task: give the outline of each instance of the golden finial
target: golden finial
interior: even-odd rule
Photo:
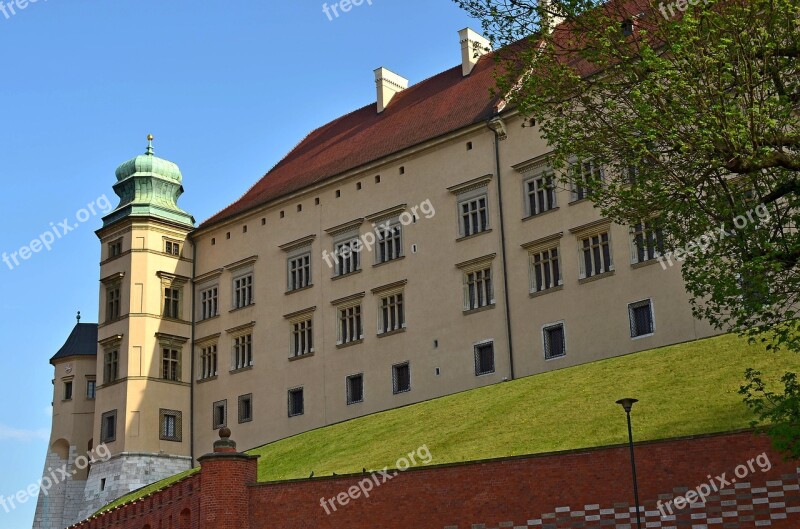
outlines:
[[[148,134],[147,138],[148,142],[148,146],[147,149],[146,154],[151,155],[153,155],[153,146],[152,144],[154,137],[152,134]]]

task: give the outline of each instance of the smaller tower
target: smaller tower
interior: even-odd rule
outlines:
[[[53,382],[54,387],[52,429],[42,479],[43,484],[38,499],[33,525],[33,529],[62,529],[77,521],[84,494],[89,468],[86,464],[79,464],[93,448],[93,435],[97,339],[98,325],[93,323],[80,323],[80,312],[78,312],[77,323],[62,348],[49,360],[55,371]],[[57,469],[67,468],[67,477],[63,479]]]

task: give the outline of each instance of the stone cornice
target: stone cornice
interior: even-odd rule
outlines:
[[[483,187],[487,187],[493,176],[492,174],[488,174],[447,188],[450,193],[456,195],[462,194]]]

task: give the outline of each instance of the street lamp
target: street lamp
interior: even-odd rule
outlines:
[[[620,405],[621,405],[626,413],[629,438],[629,445],[632,470],[635,503],[637,522],[637,529],[641,529],[641,520],[639,504],[638,486],[636,472],[636,468],[634,452],[634,447],[630,414],[632,407],[639,400],[631,398],[624,398],[615,402]]]

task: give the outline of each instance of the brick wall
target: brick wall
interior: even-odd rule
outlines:
[[[254,484],[256,460],[233,453],[202,460],[203,471],[176,486],[79,526],[83,529],[161,529],[185,528],[178,524],[180,512],[189,511],[188,529],[325,529],[459,529],[522,528],[561,529],[600,528],[631,529],[636,527],[628,450],[624,446],[415,469],[388,478],[369,474],[319,478],[289,482]],[[786,462],[770,449],[768,440],[748,432],[641,444],[636,447],[643,528],[742,529],[760,527],[794,529],[800,526],[800,482],[797,465]],[[682,510],[663,506],[664,518],[656,507],[713,480],[706,503],[693,502]],[[344,498],[350,488],[361,496],[337,503],[335,512],[329,502],[326,509],[321,506],[321,499]],[[357,486],[368,489],[367,480],[373,483],[367,499]]]

